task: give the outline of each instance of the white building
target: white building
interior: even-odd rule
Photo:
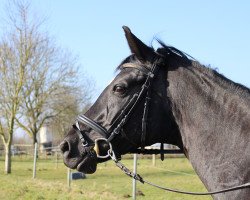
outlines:
[[[42,126],[39,132],[37,140],[38,140],[38,143],[40,147],[40,151],[43,152],[49,152],[52,150],[47,148],[53,147],[52,146],[52,133],[50,128],[48,124],[46,124]]]

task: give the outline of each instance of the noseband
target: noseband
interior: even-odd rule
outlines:
[[[125,68],[134,68],[144,73],[147,77],[139,92],[134,94],[133,96],[125,106],[122,110],[109,129],[108,131],[103,127],[91,119],[84,115],[80,115],[77,117],[76,124],[72,126],[76,131],[83,145],[84,146],[88,146],[90,140],[83,130],[80,129],[79,122],[84,124],[88,127],[97,132],[104,137],[97,140],[99,141],[101,140],[108,143],[111,149],[112,148],[111,141],[117,136],[122,134],[122,129],[128,120],[131,115],[143,98],[145,98],[143,114],[142,119],[142,123],[141,146],[141,150],[144,150],[146,138],[147,128],[147,123],[148,113],[151,96],[151,90],[152,82],[159,68],[160,63],[163,63],[162,58],[158,58],[152,65],[151,70],[145,67],[141,67],[139,68],[132,64],[126,62],[123,66],[123,70]],[[98,151],[96,151],[97,157],[100,158],[105,158],[109,157],[109,153],[105,156],[101,156]],[[133,144],[126,135],[125,136],[129,142]],[[99,143],[95,140],[95,147]]]

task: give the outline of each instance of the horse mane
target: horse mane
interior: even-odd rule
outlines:
[[[226,87],[232,90],[242,97],[247,97],[249,98],[250,93],[250,89],[243,85],[235,82],[229,79],[222,74],[220,74],[217,70],[212,68],[211,66],[207,66],[203,65],[197,60],[188,54],[174,47],[166,45],[166,44],[161,41],[157,39],[157,40],[162,47],[158,49],[157,50],[156,52],[165,57],[174,57],[175,61],[180,62],[188,62],[190,67],[191,66],[211,77],[216,81],[221,83],[222,84]]]
[[[166,45],[165,43],[158,39],[156,39],[157,41],[161,46],[161,48],[158,48],[156,52],[161,55],[166,56],[164,57],[174,55],[179,57],[188,61],[193,60],[197,60],[188,54],[172,46]]]

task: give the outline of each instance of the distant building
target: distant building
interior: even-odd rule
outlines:
[[[161,143],[156,143],[150,146],[144,147],[147,149],[160,149]],[[165,144],[164,142],[164,149],[180,149],[176,146],[171,144]]]
[[[45,124],[42,128],[41,126],[40,132],[39,130],[38,139],[37,137],[39,146],[41,152],[46,153],[44,152],[48,153],[51,152],[52,142],[52,136],[51,127],[50,129],[49,124]]]

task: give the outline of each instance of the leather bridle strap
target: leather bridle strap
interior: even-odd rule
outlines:
[[[152,71],[153,77],[150,77],[149,82],[147,86],[147,94],[145,99],[143,115],[142,122],[142,127],[141,144],[141,150],[144,151],[145,149],[146,138],[148,118],[148,114],[149,106],[151,98],[151,84],[154,77],[158,69],[158,64],[157,62],[152,65]]]
[[[84,115],[80,115],[77,117],[77,121],[78,121],[84,124],[97,132],[101,134],[104,138],[108,135],[108,131],[101,126],[91,119],[87,117]]]
[[[116,135],[120,134],[121,130],[128,120],[130,116],[139,103],[145,95],[145,93],[146,93],[143,116],[142,121],[142,126],[141,145],[141,149],[144,150],[145,144],[146,135],[147,119],[149,104],[150,95],[151,83],[157,71],[159,63],[162,62],[161,58],[155,61],[152,65],[151,70],[145,67],[142,67],[138,68],[134,66],[131,64],[125,64],[124,63],[123,68],[134,68],[139,70],[146,74],[147,76],[146,80],[142,86],[142,88],[139,94],[135,94],[132,99],[121,113],[122,117],[119,116],[115,122],[119,120],[120,118],[120,123],[114,128],[110,135],[110,136],[107,141],[110,142]]]

